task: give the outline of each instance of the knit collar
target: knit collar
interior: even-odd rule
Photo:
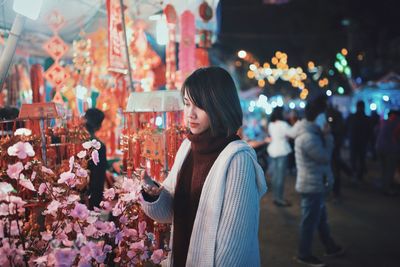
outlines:
[[[211,130],[209,129],[204,132],[199,134],[195,134],[189,133],[187,137],[191,142],[191,148],[194,153],[205,154],[211,153],[223,150],[229,143],[235,140],[239,140],[241,138],[235,134],[228,136],[223,135],[213,136],[211,134]]]

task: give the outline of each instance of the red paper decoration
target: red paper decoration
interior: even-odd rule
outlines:
[[[44,78],[45,76],[46,80],[50,82],[53,86],[58,88],[59,87],[63,85],[65,81],[69,76],[70,75],[66,72],[65,68],[61,67],[58,63],[54,63],[45,73]]]
[[[53,31],[54,32],[58,32],[65,24],[65,18],[56,10],[54,10],[47,16],[46,20],[49,26]]]
[[[59,90],[69,76],[67,72],[58,62],[62,57],[68,51],[68,47],[66,43],[58,36],[58,32],[65,24],[65,19],[57,10],[53,10],[46,18],[49,27],[53,30],[54,36],[49,39],[43,46],[44,50],[55,60],[54,64],[43,74],[47,81],[51,83],[54,88],[55,86],[56,94],[52,101],[62,101]]]
[[[195,21],[195,17],[193,13],[187,10],[188,11],[183,12],[181,16],[181,40],[179,48],[179,68],[181,72],[183,79],[195,69],[195,51],[196,47],[195,38],[196,30]]]
[[[168,42],[166,46],[166,77],[166,87],[168,90],[172,89],[176,89],[176,84],[175,86],[176,78],[176,30],[177,14],[174,7],[169,4],[164,8],[164,13],[166,17],[168,24]]]
[[[68,51],[68,47],[66,44],[59,36],[55,35],[56,36],[51,37],[44,45],[43,47],[48,54],[56,61],[57,61]]]

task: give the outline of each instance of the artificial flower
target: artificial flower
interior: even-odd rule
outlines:
[[[158,249],[154,251],[153,252],[153,253],[151,257],[151,260],[156,264],[160,264],[160,263],[164,258],[164,253],[162,249]]]
[[[7,151],[8,155],[12,156],[16,156],[20,159],[24,159],[28,157],[26,156],[32,157],[36,154],[35,153],[32,146],[29,142],[22,142],[20,141],[18,142],[12,146],[8,147]]]
[[[76,203],[74,208],[71,212],[70,214],[73,218],[77,218],[83,220],[85,220],[89,215],[89,211],[86,206],[86,205],[78,203]]]
[[[19,177],[19,175],[24,168],[22,163],[21,162],[17,162],[17,163],[10,165],[9,164],[7,170],[7,174],[10,178],[14,179],[18,179]]]
[[[92,160],[95,165],[97,165],[99,162],[99,154],[97,150],[94,150],[91,154]]]
[[[86,157],[87,153],[86,150],[83,150],[81,151],[77,154],[78,158],[82,159],[82,158]]]
[[[20,129],[16,129],[16,131],[14,133],[15,136],[29,136],[33,133],[32,132],[30,129],[24,128],[18,128]]]

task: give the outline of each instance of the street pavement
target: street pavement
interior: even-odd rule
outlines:
[[[328,258],[323,256],[324,250],[317,233],[314,238],[313,247],[313,254],[332,267],[400,267],[400,195],[392,196],[385,196],[379,192],[379,180],[378,163],[369,159],[367,176],[364,182],[357,185],[350,184],[350,178],[342,174],[342,197],[338,202],[329,197],[327,203],[328,218],[332,235],[338,244],[344,247],[346,251],[343,256],[336,258]],[[277,207],[272,202],[272,192],[268,192],[261,201],[260,235],[261,265],[269,267],[279,267],[304,266],[294,261],[297,249],[298,237],[298,228],[300,217],[299,196],[294,189],[295,177],[292,175],[287,177],[285,190],[286,198],[292,202],[292,207]],[[267,181],[270,185],[270,179],[267,174]]]

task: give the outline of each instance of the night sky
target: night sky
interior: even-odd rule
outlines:
[[[346,47],[349,51],[348,59],[353,69],[354,74],[365,79],[376,79],[391,71],[400,72],[400,27],[399,18],[400,2],[395,0],[382,0],[378,1],[364,0],[291,0],[286,4],[276,5],[264,4],[262,0],[221,0],[221,13],[222,17],[221,28],[217,46],[228,58],[240,49],[244,49],[253,53],[261,62],[270,60],[274,53],[278,50],[288,53],[289,65],[305,66],[310,59],[318,64],[327,66],[333,63],[335,55],[341,48]],[[358,55],[362,55],[363,60],[357,60]]]

